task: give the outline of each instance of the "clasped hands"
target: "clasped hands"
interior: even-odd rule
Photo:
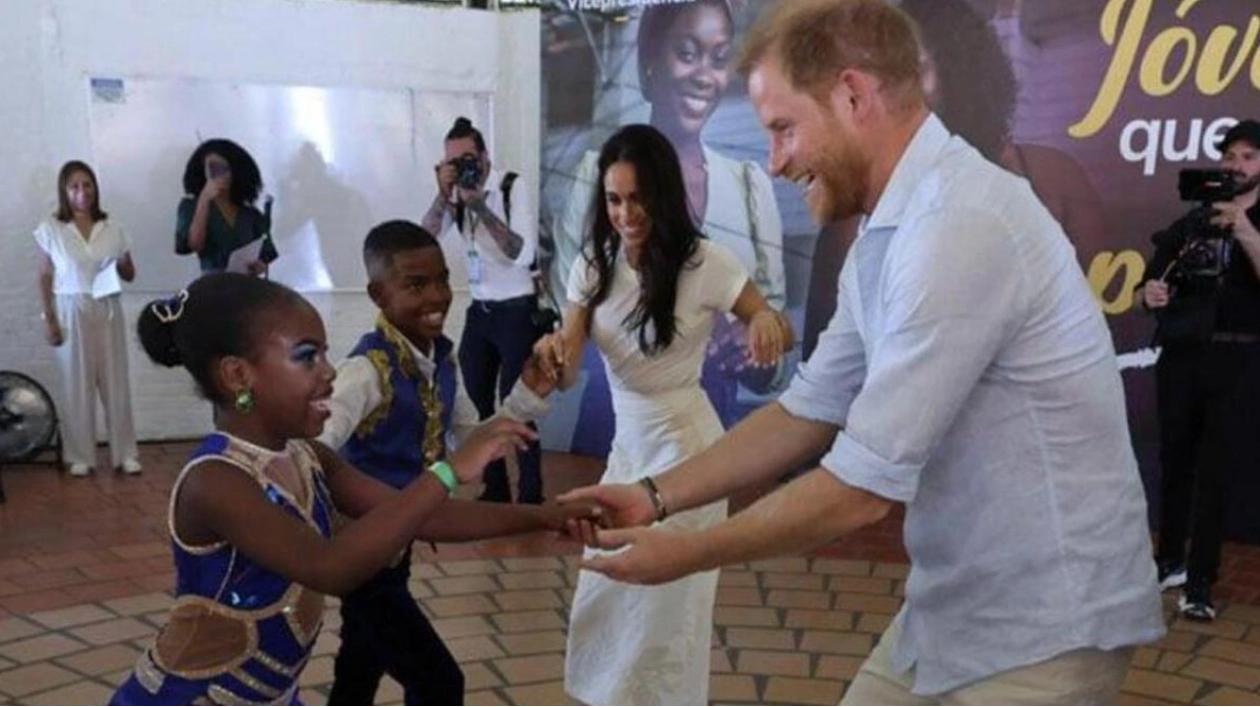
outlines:
[[[634,584],[655,585],[672,581],[705,568],[703,551],[694,534],[660,526],[648,527],[655,519],[656,511],[646,487],[636,484],[604,484],[576,489],[558,497],[559,504],[594,503],[600,511],[594,518],[575,518],[569,521],[566,534],[592,548],[605,551],[620,551],[610,554],[599,554],[582,560],[580,568],[600,573],[618,581]]]

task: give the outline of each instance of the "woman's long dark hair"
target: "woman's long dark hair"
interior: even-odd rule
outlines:
[[[592,311],[607,299],[611,285],[616,258],[621,257],[621,241],[608,216],[604,178],[611,165],[621,162],[630,164],[635,170],[637,188],[651,222],[650,230],[640,254],[637,269],[641,292],[635,307],[622,323],[629,331],[637,331],[639,349],[650,356],[669,348],[677,333],[675,310],[680,276],[683,268],[696,266],[695,258],[702,235],[691,216],[678,157],[670,141],[657,129],[649,125],[635,124],[622,127],[603,144],[598,161],[598,176],[590,209],[590,224],[584,256],[597,273],[591,292],[585,293],[587,306]],[[655,332],[649,338],[649,328]]]
[[[250,154],[242,147],[233,141],[222,138],[214,138],[201,143],[190,157],[186,165],[183,180],[184,193],[196,197],[206,185],[205,158],[212,153],[220,156],[230,164],[232,180],[230,201],[238,206],[252,206],[257,200],[261,192],[263,183],[258,166]]]

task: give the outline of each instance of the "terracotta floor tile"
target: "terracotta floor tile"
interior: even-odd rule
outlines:
[[[1155,666],[1160,672],[1169,673],[1176,673],[1184,667],[1194,658],[1194,654],[1183,653],[1172,651],[1164,651],[1160,656]],[[1133,667],[1142,667],[1135,664]]]
[[[895,614],[899,609],[902,602],[899,598],[888,596],[881,596],[869,594],[847,593],[837,593],[834,609],[856,612],[869,612],[889,614]]]
[[[128,579],[116,579],[98,582],[93,582],[67,587],[64,590],[66,594],[81,602],[97,602],[136,595],[144,592],[144,590]]]
[[[1179,671],[1181,675],[1198,678],[1211,682],[1228,685],[1246,690],[1253,691],[1260,687],[1260,668],[1245,666],[1236,663],[1210,658],[1196,658]]]
[[[86,675],[97,676],[131,669],[135,664],[140,651],[124,643],[119,643],[61,657],[56,662]]]
[[[333,678],[334,660],[332,656],[321,656],[310,659],[300,675],[299,685],[303,687],[310,687],[332,682]]]
[[[1191,701],[1202,685],[1202,681],[1155,672],[1137,669],[1130,669],[1127,674],[1122,687],[1123,691],[1149,697],[1170,699],[1185,703]]]
[[[859,616],[858,623],[855,630],[862,632],[878,635],[882,635],[891,623],[893,616],[888,614],[864,613]]]
[[[506,701],[493,690],[480,690],[473,692],[467,692],[465,696],[465,705],[506,705],[513,704]],[[533,703],[516,703],[519,704],[565,704],[560,702],[545,702],[542,701]]]
[[[513,686],[548,681],[559,680],[563,679],[564,658],[560,653],[499,659],[492,661],[496,670]]]
[[[514,591],[536,589],[554,589],[566,586],[566,582],[562,574],[554,571],[547,571],[543,572],[515,573],[501,574],[498,578],[504,589]]]
[[[83,643],[68,637],[52,633],[25,639],[0,646],[0,655],[13,662],[24,664],[33,663],[79,651],[87,647]]]
[[[825,655],[820,658],[813,677],[829,680],[839,680],[850,681],[855,677],[866,657],[864,656]]]
[[[87,643],[98,646],[145,638],[156,634],[154,627],[147,623],[131,618],[121,618],[113,620],[72,629],[68,633]]]
[[[473,662],[460,665],[465,677],[465,692],[484,690],[500,686],[504,684],[499,676],[482,663],[478,662]]]
[[[447,595],[466,594],[482,592],[500,592],[500,586],[493,576],[486,575],[469,575],[432,579],[427,581],[433,587],[437,594],[443,596]]]
[[[521,557],[517,558],[506,558],[499,561],[509,572],[528,572],[557,570],[562,572],[566,567],[560,559],[554,557]]]
[[[147,541],[110,546],[108,551],[123,559],[140,559],[156,557],[168,558],[171,551],[169,541],[148,540]]]
[[[741,587],[754,588],[758,587],[758,574],[750,571],[730,570],[723,569],[719,575],[719,587]]]
[[[863,593],[881,595],[890,595],[892,591],[892,580],[886,578],[872,577],[862,577],[836,576],[831,579],[828,589],[833,592],[844,592]]]
[[[501,613],[490,617],[500,631],[506,633],[541,631],[565,628],[565,622],[559,613],[553,610]]]
[[[494,658],[506,657],[506,652],[488,635],[446,639],[445,643],[448,649],[458,662],[479,661]]]
[[[1260,704],[1260,693],[1243,691],[1232,687],[1222,687],[1214,690],[1195,703],[1201,705],[1255,705]]]
[[[432,623],[436,631],[446,640],[469,636],[494,634],[496,630],[485,618],[478,616],[473,617],[460,617],[434,620]]]
[[[761,591],[755,588],[733,587],[718,587],[716,605],[759,606],[765,605]]]
[[[469,560],[465,561],[459,561],[439,562],[438,564],[445,576],[476,575],[496,575],[503,572],[503,568],[496,560]]]
[[[709,686],[709,698],[711,702],[757,702],[759,698],[755,682],[750,675],[719,674],[711,676]]]
[[[845,611],[827,610],[793,609],[787,611],[784,626],[790,628],[807,628],[812,629],[848,631],[854,627],[854,615]]]
[[[741,649],[749,648],[758,649],[793,650],[797,647],[795,632],[789,629],[770,629],[762,628],[730,627],[725,630],[725,643],[727,647]]]
[[[770,573],[805,573],[809,571],[809,560],[804,557],[781,557],[757,561],[748,563],[748,568],[754,571]]]
[[[763,581],[761,585],[768,589],[778,589],[801,590],[820,591],[825,589],[825,578],[821,575],[806,573],[765,572],[762,576]]]
[[[722,648],[711,649],[710,666],[711,673],[718,674],[732,673],[734,669],[730,657],[730,651]]]
[[[563,681],[553,681],[535,685],[518,686],[508,687],[503,690],[511,700],[513,704],[522,705],[577,705],[581,704],[567,695],[564,689]]]
[[[502,591],[491,596],[502,611],[517,611],[560,608],[562,604],[560,597],[555,591],[547,589],[542,590]]]
[[[1217,638],[1213,638],[1199,649],[1199,654],[1224,659],[1254,667],[1260,667],[1260,646],[1248,643]]]
[[[788,609],[826,609],[831,606],[832,598],[827,592],[817,591],[782,590],[769,590],[765,604],[772,607]]]
[[[0,619],[0,644],[10,641],[41,633],[45,630],[42,627],[24,618],[18,617],[11,617],[4,619]]]
[[[466,594],[447,597],[431,597],[423,600],[423,605],[435,616],[444,618],[448,617],[492,613],[498,610],[496,605],[486,594]]]
[[[97,705],[106,704],[115,690],[93,681],[83,680],[53,690],[26,697],[23,702],[30,705]]]
[[[780,611],[774,608],[758,607],[716,606],[714,614],[714,623],[719,626],[741,626],[771,628],[778,628],[781,624]]]
[[[9,576],[9,581],[27,591],[37,591],[41,590],[66,587],[71,585],[84,583],[90,579],[75,568],[67,569],[40,571],[26,574]]]
[[[35,613],[30,615],[31,619],[49,628],[60,629],[117,618],[115,614],[95,604],[82,604],[65,608]]]
[[[800,650],[814,653],[829,653],[864,656],[869,654],[874,645],[874,637],[864,633],[855,633],[816,631],[805,630],[801,641]]]
[[[102,602],[104,607],[121,616],[131,616],[139,614],[146,614],[167,609],[174,603],[174,598],[168,593],[151,593],[110,600]]]
[[[739,673],[762,675],[779,675],[805,677],[809,677],[810,657],[807,653],[751,650],[742,650],[737,652],[735,663],[736,669]]]
[[[764,699],[768,703],[778,702],[791,704],[834,705],[838,704],[845,684],[839,681],[778,677],[771,677],[767,683]]]
[[[865,577],[871,575],[872,563],[866,561],[825,558],[817,558],[812,561],[812,571],[817,574],[842,575]]]
[[[504,633],[498,636],[496,640],[504,648],[508,655],[517,656],[554,652],[564,653],[566,646],[566,633],[562,630],[516,633]]]
[[[1234,640],[1241,639],[1250,628],[1246,623],[1220,618],[1210,622],[1204,622],[1192,621],[1179,618],[1170,625],[1170,629],[1210,636],[1215,636]]]
[[[43,570],[55,570],[73,568],[99,563],[111,559],[110,554],[97,550],[77,550],[72,552],[30,556],[30,562]]]
[[[22,697],[80,680],[83,676],[47,662],[38,662],[0,673],[0,693],[13,697]]]

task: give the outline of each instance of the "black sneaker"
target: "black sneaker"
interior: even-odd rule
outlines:
[[[1170,589],[1185,586],[1187,579],[1187,572],[1184,563],[1164,560],[1159,560],[1157,563],[1157,579],[1160,591],[1164,591]]]
[[[1180,598],[1178,609],[1182,617],[1196,621],[1211,621],[1216,617],[1216,612],[1210,597],[1210,593],[1207,587],[1192,585],[1188,585]]]

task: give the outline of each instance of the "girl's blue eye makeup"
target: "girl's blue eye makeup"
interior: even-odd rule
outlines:
[[[300,343],[293,348],[291,356],[292,360],[308,363],[314,362],[320,354],[321,347],[314,343]]]

